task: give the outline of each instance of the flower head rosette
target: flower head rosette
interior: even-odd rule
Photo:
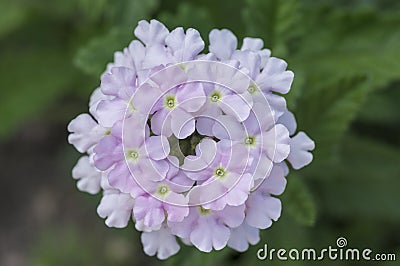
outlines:
[[[199,54],[204,48],[204,42],[197,30],[178,28],[170,32],[165,26],[156,20],[140,22],[135,31],[137,39],[121,52],[115,52],[114,62],[109,64],[101,79],[101,84],[92,95],[89,106],[89,114],[81,114],[69,124],[69,141],[79,152],[86,153],[78,162],[73,171],[73,177],[78,180],[78,189],[93,194],[103,191],[103,197],[98,208],[98,213],[110,227],[125,227],[132,218],[136,229],[142,232],[141,240],[146,254],[165,259],[179,251],[181,244],[193,245],[201,251],[219,250],[227,246],[239,251],[244,251],[259,241],[259,229],[266,229],[281,216],[281,202],[275,196],[283,193],[289,168],[287,162],[296,170],[312,162],[313,141],[303,132],[295,133],[297,125],[293,114],[287,110],[285,98],[281,96],[289,91],[294,76],[283,60],[271,57],[269,49],[264,49],[262,40],[254,38],[244,38],[242,48],[237,49],[237,38],[228,30],[212,30],[209,37],[209,54]]]

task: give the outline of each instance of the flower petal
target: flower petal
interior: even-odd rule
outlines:
[[[217,56],[218,59],[225,60],[230,59],[231,56],[234,51],[237,47],[237,39],[235,35],[230,31],[226,29],[219,30],[215,29],[214,29],[210,32],[209,37],[210,43],[209,47],[209,51]]]
[[[313,157],[312,153],[308,151],[312,151],[315,147],[315,143],[303,132],[299,132],[298,134],[291,139],[290,146],[291,151],[287,159],[290,162],[294,169],[299,169],[307,165],[312,161]]]
[[[113,193],[109,194],[105,194],[102,198],[97,210],[98,215],[102,218],[106,218],[105,222],[108,227],[112,227],[121,228],[126,227],[132,214],[132,209],[134,204],[134,200],[129,194],[119,193]]]

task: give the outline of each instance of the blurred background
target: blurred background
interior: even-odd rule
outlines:
[[[182,1],[140,0],[0,0],[0,164],[1,168],[0,205],[0,266],[34,265],[187,265],[308,265],[312,262],[259,261],[255,253],[267,243],[272,248],[334,247],[338,236],[347,237],[349,247],[370,248],[375,252],[396,253],[398,262],[380,262],[379,265],[398,265],[400,258],[400,3],[396,0],[330,0],[322,1],[302,0],[233,0],[227,1],[205,0]],[[87,111],[89,95],[99,84],[99,77],[113,57],[113,52],[126,47],[133,38],[133,30],[139,20],[157,18],[171,29],[177,26],[193,27],[199,30],[206,41],[211,28],[229,28],[241,39],[246,36],[261,37],[274,56],[284,58],[295,73],[295,81],[288,97],[288,105],[297,117],[299,129],[307,132],[316,142],[313,164],[288,176],[288,186],[282,198],[283,210],[281,219],[270,228],[263,231],[260,243],[241,254],[228,249],[207,254],[185,247],[176,255],[165,262],[144,255],[139,236],[132,224],[122,230],[107,228],[95,212],[101,195],[93,196],[78,192],[70,172],[80,155],[67,142],[67,124],[74,116]],[[325,261],[326,265],[364,265],[363,262]]]

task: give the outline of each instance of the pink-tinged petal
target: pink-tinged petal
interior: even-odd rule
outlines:
[[[242,225],[238,227],[231,230],[231,233],[230,238],[227,245],[232,248],[240,252],[243,252],[247,250],[249,246],[249,244],[253,245],[257,244],[260,240],[260,238],[259,229],[250,226],[245,223],[242,224]]]
[[[146,195],[135,198],[135,204],[133,208],[133,212],[135,220],[144,220],[144,225],[150,228],[154,226],[159,226],[165,220],[165,216],[164,211],[162,206],[162,202],[148,195]]]
[[[203,85],[198,82],[194,82],[196,83],[188,83],[184,85],[178,89],[177,94],[178,106],[188,112],[195,112],[199,110],[204,104],[206,101],[206,97],[203,89]]]
[[[255,38],[247,37],[243,39],[243,43],[241,49],[243,51],[249,50],[252,51],[260,51],[264,45],[263,40],[259,38]]]
[[[297,126],[296,120],[293,113],[287,110],[284,114],[280,116],[277,122],[278,123],[282,124],[288,129],[289,133],[291,136],[295,133]]]
[[[94,167],[93,162],[91,162],[88,156],[82,156],[78,161],[72,171],[72,177],[78,180],[77,184],[77,188],[81,191],[86,192],[90,194],[97,194],[100,190],[100,186],[102,175],[102,173]]]
[[[104,195],[97,209],[98,215],[102,218],[107,218],[105,222],[108,227],[112,227],[121,228],[126,227],[132,214],[133,204],[134,206],[134,200],[129,194],[119,193],[108,194]]]
[[[230,234],[230,230],[225,226],[219,223],[210,215],[206,215],[199,218],[197,225],[193,230],[190,235],[190,239],[194,246],[196,246],[200,251],[207,252],[211,252],[212,248],[219,250],[225,247],[229,238]]]
[[[242,140],[245,138],[246,134],[244,126],[235,118],[231,116],[225,115],[219,115],[221,116],[217,117],[216,122],[213,127],[212,129],[213,135],[219,139],[236,140]]]
[[[277,124],[276,126],[267,132],[263,132],[262,137],[263,146],[263,150],[267,153],[268,157],[274,162],[280,162],[287,158],[290,152],[290,141],[289,132],[286,127],[281,124]]]
[[[141,238],[142,243],[144,251],[147,255],[152,256],[157,254],[157,259],[164,260],[171,256],[175,254],[179,251],[180,247],[176,240],[176,236],[172,235],[170,230],[167,226],[163,225],[159,230],[150,232],[146,232],[142,233]]]
[[[204,42],[201,37],[198,31],[191,28],[187,29],[186,35],[182,27],[179,27],[174,30],[166,37],[165,41],[168,47],[171,48],[174,57],[177,62],[192,60],[204,49]]]
[[[237,47],[237,39],[235,35],[230,31],[226,29],[219,30],[215,29],[214,29],[210,32],[209,37],[210,43],[209,47],[209,51],[217,56],[218,59],[225,60],[230,59],[231,56],[234,51]]]
[[[276,58],[272,57],[268,59],[268,60],[266,65],[260,75],[256,78],[256,82],[261,89],[266,92],[271,91],[277,92],[283,94],[285,94],[289,92],[295,74],[291,71],[286,71],[287,63],[283,60]]]
[[[74,145],[77,150],[82,153],[86,152],[98,142],[106,133],[106,129],[98,125],[89,114],[80,114],[74,119],[70,122],[68,126],[68,131],[72,133],[68,136],[68,140],[70,144]]]
[[[215,214],[218,219],[225,224],[231,228],[234,228],[240,226],[243,222],[245,218],[245,204],[238,206],[231,206],[227,205],[223,210],[219,211],[215,211]]]
[[[131,112],[127,103],[123,100],[116,98],[115,99],[109,100],[104,100],[99,103],[97,107],[96,113],[98,117],[99,124],[103,126],[103,127],[107,127],[109,128],[113,126],[116,122],[123,120],[125,116],[129,115]]]
[[[246,216],[245,220],[248,225],[261,229],[266,229],[272,225],[272,220],[277,221],[280,216],[281,212],[281,204],[280,200],[267,195],[263,195],[262,193],[256,191],[252,193],[246,203]]]
[[[287,159],[290,163],[294,169],[299,169],[307,165],[312,161],[313,157],[312,153],[308,151],[313,151],[315,147],[315,143],[303,132],[299,132],[298,134],[291,139],[290,146],[291,151]]]
[[[155,44],[163,44],[165,43],[165,39],[167,36],[169,32],[168,30],[163,24],[158,21],[153,19],[150,23],[144,20],[139,21],[138,25],[135,29],[134,32],[135,36],[144,43],[144,44],[149,46]]]
[[[163,203],[163,206],[168,215],[167,216],[168,221],[173,222],[181,222],[189,213],[189,209],[187,205],[188,201],[184,195],[172,192],[168,194],[168,195],[165,199],[166,202]]]
[[[227,114],[236,117],[239,121],[243,121],[248,117],[253,104],[251,98],[252,97],[245,97],[245,95],[231,94],[233,95],[228,95],[222,98],[220,106],[223,111]]]
[[[124,67],[113,67],[109,73],[105,73],[101,78],[101,89],[104,94],[119,97],[120,99],[129,100],[133,93],[136,86],[136,72],[132,69]]]
[[[165,109],[161,109],[154,114],[151,119],[151,128],[154,133],[158,135],[163,135],[169,138],[172,134],[171,123],[171,113]]]
[[[193,116],[184,110],[179,108],[175,108],[171,114],[171,128],[175,136],[179,139],[184,139],[191,135],[195,130],[195,121]]]
[[[94,157],[94,165],[100,170],[104,171],[108,169],[117,162],[123,160],[123,153],[121,144],[119,140],[111,135],[109,135],[102,138],[99,142],[94,149],[95,156]]]
[[[149,156],[151,158],[154,160],[159,160],[164,159],[168,156],[170,152],[170,148],[168,140],[165,136],[150,136],[145,142],[144,148],[146,152]]]
[[[261,192],[274,195],[278,195],[282,194],[286,186],[287,180],[286,182],[284,169],[283,167],[278,165],[274,165],[272,169],[271,174],[266,178],[258,189]]]

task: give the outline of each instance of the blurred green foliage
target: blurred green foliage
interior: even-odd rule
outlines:
[[[263,232],[260,244],[241,255],[227,249],[209,254],[203,254],[191,248],[184,247],[180,253],[166,262],[171,265],[254,265],[267,263],[257,260],[255,252],[267,242],[275,247],[315,247],[332,244],[339,235],[346,236],[350,242],[364,246],[372,245],[387,252],[399,250],[399,233],[400,211],[399,204],[400,170],[400,6],[398,1],[360,0],[356,1],[238,0],[225,1],[205,0],[182,1],[138,0],[51,0],[0,0],[0,89],[0,137],[4,141],[22,124],[30,120],[50,121],[56,119],[67,122],[85,108],[63,100],[70,98],[85,103],[90,93],[99,83],[99,76],[113,57],[113,52],[127,46],[133,36],[132,31],[140,19],[158,18],[170,28],[178,26],[193,27],[199,30],[205,40],[211,28],[230,28],[240,39],[246,36],[261,37],[274,56],[283,57],[295,73],[295,81],[288,97],[288,104],[297,116],[299,129],[307,132],[316,142],[315,158],[312,164],[294,175],[289,175],[287,190],[283,196],[283,215],[279,222]],[[76,265],[97,265],[102,257],[92,255],[94,250],[82,246],[73,236],[61,247],[87,253],[74,258]],[[68,259],[49,249],[50,255],[38,248],[34,257],[44,265],[55,265]],[[50,247],[53,240],[45,238],[41,246]],[[308,265],[310,262],[293,262],[293,265]],[[346,265],[346,262],[335,262],[334,265]]]

